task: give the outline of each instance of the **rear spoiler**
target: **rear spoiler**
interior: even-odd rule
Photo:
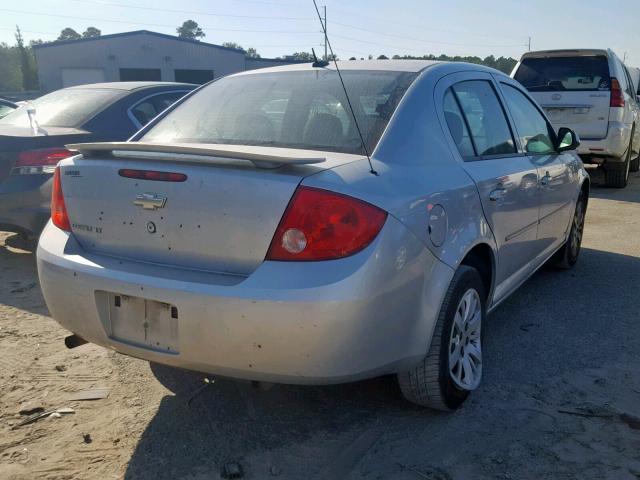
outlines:
[[[108,154],[115,158],[172,161],[181,161],[193,163],[219,163],[222,159],[245,160],[260,168],[276,168],[286,165],[301,165],[316,164],[325,162],[326,158],[303,153],[298,150],[268,147],[207,144],[186,144],[182,143],[166,144],[160,144],[137,142],[103,142],[97,143],[70,144],[65,147],[71,151],[76,151],[86,157],[97,154],[102,155]]]

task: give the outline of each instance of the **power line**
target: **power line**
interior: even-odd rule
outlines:
[[[492,38],[515,38],[501,35],[478,33],[467,31],[457,31],[449,29],[429,27],[422,25],[413,24],[401,22],[386,18],[384,19],[372,16],[364,15],[360,12],[355,12],[332,6],[332,8],[340,12],[355,16],[359,18],[367,19],[386,24],[394,24],[400,26],[417,29],[423,31],[435,31],[447,33],[462,34],[469,35]]]
[[[379,31],[364,28],[352,25],[334,21],[333,24],[344,27],[364,31],[378,35],[426,43],[459,46],[469,46],[493,48],[522,47],[524,44],[510,45],[487,45],[472,43],[474,44],[436,41],[420,38],[401,35],[387,33]]]
[[[121,24],[171,28],[176,28],[176,25],[136,22],[90,17],[86,17],[37,12],[9,9],[0,8],[0,11],[22,14],[51,17],[54,17],[95,22],[101,22]],[[291,31],[275,29],[234,29],[214,27],[208,27],[200,26],[204,30],[238,32],[263,33],[276,33],[299,34],[312,34],[317,32],[315,31],[306,30],[295,31]]]
[[[146,11],[153,11],[184,14],[195,15],[200,15],[216,17],[241,18],[275,20],[297,20],[310,21],[309,17],[292,17],[270,16],[247,15],[214,13],[199,11],[194,11],[173,9],[153,7],[146,7],[99,0],[71,0],[80,3],[115,7],[120,8],[136,9]]]

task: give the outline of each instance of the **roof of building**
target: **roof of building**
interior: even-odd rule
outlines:
[[[198,86],[193,84],[173,82],[149,81],[131,81],[129,82],[107,82],[87,84],[73,86],[66,88],[73,89],[112,89],[130,91],[138,89],[158,87],[165,87],[188,88],[192,89]]]
[[[171,40],[193,44],[204,47],[220,49],[240,53],[244,53],[244,51],[218,45],[204,42],[197,40],[183,38],[172,35],[145,30],[137,30],[135,31],[125,32],[113,34],[102,35],[97,37],[83,38],[75,40],[66,40],[56,41],[35,45],[34,48],[39,49],[64,45],[69,44],[75,44],[83,42],[90,42],[106,40],[114,38],[127,37],[142,35],[149,35]]]

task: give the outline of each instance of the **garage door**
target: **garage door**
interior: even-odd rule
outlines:
[[[97,68],[62,68],[62,79],[63,87],[86,84],[104,82],[105,80],[105,73],[103,69]]]

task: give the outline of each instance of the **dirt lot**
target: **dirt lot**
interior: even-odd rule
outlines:
[[[580,265],[568,273],[543,269],[490,317],[486,330],[485,382],[460,411],[450,416],[422,410],[403,402],[392,379],[384,378],[354,384],[321,388],[280,386],[260,392],[248,384],[219,380],[192,397],[204,383],[198,375],[157,367],[88,344],[68,351],[62,343],[67,333],[49,318],[37,282],[34,253],[14,235],[0,233],[0,478],[5,479],[165,479],[216,479],[225,462],[240,462],[246,478],[319,479],[599,479],[640,479],[640,188],[640,175],[635,174],[629,187],[621,192],[594,186]],[[12,429],[24,417],[18,412],[29,404],[46,408],[73,407],[75,413]],[[83,402],[67,400],[74,391],[104,386],[112,389],[107,399]],[[602,182],[597,171],[593,181]]]

